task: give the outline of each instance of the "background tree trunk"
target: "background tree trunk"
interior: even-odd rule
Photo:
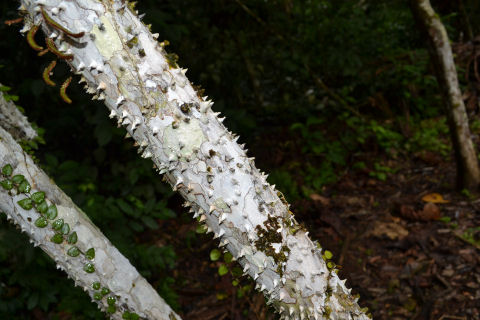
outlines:
[[[87,92],[94,94],[93,99],[104,100],[111,113],[137,142],[143,157],[152,158],[160,173],[165,174],[166,179],[185,199],[197,218],[220,239],[220,245],[230,251],[243,267],[245,273],[250,275],[284,319],[367,319],[365,312],[361,310],[344,281],[339,279],[329,252],[322,252],[320,246],[309,239],[308,232],[295,221],[287,203],[255,166],[252,158],[248,158],[245,149],[236,143],[237,138],[223,126],[222,121],[210,108],[212,103],[204,97],[199,97],[185,76],[186,70],[178,68],[172,56],[167,54],[156,38],[138,18],[133,8],[122,1],[94,1],[22,0],[21,11],[26,15],[24,32],[39,24],[50,39],[50,51],[55,51],[51,44],[52,39],[59,50],[57,56],[67,61],[74,71],[82,76],[81,81],[87,83]]]
[[[410,4],[415,20],[425,37],[428,43],[428,49],[433,62],[438,82],[443,98],[448,119],[455,155],[457,167],[457,182],[459,188],[476,189],[480,183],[480,173],[477,156],[471,138],[467,115],[458,81],[457,73],[449,40],[446,30],[440,19],[431,6],[429,0],[410,0]]]

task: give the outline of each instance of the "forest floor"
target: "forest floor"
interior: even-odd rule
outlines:
[[[453,163],[431,154],[407,160],[386,160],[389,167],[396,168],[395,173],[389,173],[385,182],[370,177],[368,170],[345,173],[337,183],[326,187],[321,194],[312,194],[310,198],[293,202],[291,208],[297,219],[310,230],[310,235],[335,255],[333,259],[341,267],[340,276],[347,279],[347,285],[360,295],[360,305],[369,307],[374,319],[466,319],[480,319],[480,201],[471,195],[455,191],[455,168]],[[188,234],[196,229],[189,218],[167,222],[166,227],[172,230],[172,241],[178,256],[177,274],[176,291],[180,296],[181,314],[185,320],[260,319],[277,319],[265,304],[263,296],[251,288],[253,283],[243,276],[238,286],[232,286],[233,277],[229,274],[221,276],[216,272],[221,263],[210,261],[209,256],[218,243],[209,235],[199,235],[194,243],[188,241]]]

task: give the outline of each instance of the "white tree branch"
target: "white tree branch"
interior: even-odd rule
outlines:
[[[72,201],[32,160],[15,141],[11,135],[0,127],[0,211],[6,213],[9,220],[30,236],[30,241],[48,254],[56,263],[58,268],[64,270],[70,278],[74,279],[75,284],[82,287],[98,305],[100,309],[109,313],[113,319],[135,319],[135,314],[147,319],[158,319],[165,320],[180,319],[150,285],[76,205]],[[0,96],[0,106],[5,101]],[[45,192],[43,196],[37,192]]]
[[[244,268],[244,272],[254,278],[257,284],[284,319],[368,319],[350,292],[318,245],[310,240],[307,231],[300,227],[289,210],[288,205],[255,166],[252,158],[248,158],[245,149],[237,144],[237,138],[224,127],[221,120],[211,109],[212,102],[198,96],[185,75],[186,70],[178,68],[166,53],[154,34],[141,22],[129,4],[123,1],[109,1],[79,0],[71,1],[49,0],[22,0],[21,10],[27,17],[24,32],[39,24],[49,39],[54,39],[56,46],[75,72],[81,75],[81,82],[86,82],[88,91],[96,99],[104,100],[111,113],[137,142],[143,157],[152,159],[159,171],[184,198],[194,214],[220,241],[221,246],[229,250]]]
[[[30,140],[34,139],[37,135],[36,131],[32,127],[25,116],[21,113],[12,101],[6,101],[4,94],[1,90],[0,92],[0,125],[6,130],[17,140],[26,139]]]

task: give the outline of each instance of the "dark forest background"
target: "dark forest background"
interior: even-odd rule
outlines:
[[[146,13],[143,21],[170,42],[167,51],[178,55],[178,65],[188,68],[187,77],[215,102],[213,109],[226,115],[225,126],[240,135],[239,143],[246,143],[259,168],[270,174],[269,181],[282,191],[300,220],[315,234],[331,222],[316,219],[331,200],[342,194],[342,181],[362,179],[373,185],[394,184],[405,169],[444,166],[445,177],[438,187],[454,193],[454,168],[451,146],[440,94],[425,43],[416,27],[406,2],[399,0],[275,0],[265,1],[243,0],[140,0],[136,6],[140,13]],[[213,305],[222,306],[226,300],[238,310],[221,319],[273,317],[263,305],[257,310],[251,300],[252,284],[248,279],[236,278],[237,269],[226,258],[217,260],[214,241],[199,228],[181,205],[181,201],[152,169],[152,164],[138,156],[131,140],[124,140],[125,131],[108,118],[107,108],[91,99],[75,81],[68,89],[73,105],[65,105],[56,88],[48,87],[40,77],[53,56],[38,57],[18,31],[20,25],[6,26],[3,21],[17,17],[15,0],[1,2],[0,78],[3,88],[38,128],[41,138],[23,144],[61,188],[79,205],[173,307],[189,319],[196,319],[189,301],[199,301],[213,294]],[[3,213],[0,217],[0,319],[101,319],[105,317],[81,290],[73,285],[45,254],[28,243],[28,239],[8,223]],[[480,81],[476,68],[480,55],[480,3],[476,0],[434,0],[433,4],[447,28],[453,46],[474,140],[478,144],[480,129],[479,107]],[[386,305],[362,287],[361,281],[348,281],[361,296],[361,305],[369,307],[375,317],[382,318]],[[346,238],[335,229],[330,235],[332,251],[338,256]],[[67,65],[59,62],[52,77],[61,83],[70,74]],[[407,320],[421,310],[423,301],[414,297],[415,304],[404,305]],[[343,262],[346,278],[358,265],[347,256]],[[457,194],[467,200],[476,197],[466,190]],[[367,204],[373,208],[384,206],[381,200]],[[376,286],[391,288],[388,281]]]

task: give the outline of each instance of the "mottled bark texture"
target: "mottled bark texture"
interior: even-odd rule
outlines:
[[[9,133],[2,128],[7,122],[0,122],[0,212],[6,213],[9,220],[29,236],[32,243],[42,249],[56,262],[57,268],[61,269],[90,295],[94,302],[114,319],[135,319],[135,314],[147,319],[160,319],[165,320],[180,319],[150,285],[75,204],[53,182],[33,161],[22,149]],[[7,104],[4,99],[0,98],[1,117],[7,109],[13,113],[16,108],[13,104]],[[23,116],[25,128],[30,127]],[[13,126],[16,133],[19,126]]]
[[[5,94],[0,90],[0,125],[12,135],[16,140],[20,140],[25,139],[30,140],[34,139],[37,135],[36,131],[32,127],[25,116],[21,113],[12,101],[6,101],[4,95]]]
[[[457,167],[457,179],[459,188],[475,189],[479,187],[480,181],[480,173],[477,156],[472,142],[466,110],[459,85],[457,73],[449,40],[446,30],[440,19],[433,9],[429,0],[410,0],[410,5],[416,22],[428,43],[428,49],[435,68],[436,76],[442,94],[447,115],[454,149]]]
[[[320,246],[309,239],[308,234],[295,220],[288,205],[255,166],[252,158],[248,158],[245,149],[236,143],[237,137],[227,130],[211,108],[212,102],[199,96],[185,76],[186,70],[180,68],[157,40],[158,34],[153,34],[139,19],[131,4],[123,1],[110,1],[79,0],[71,1],[47,0],[22,0],[21,12],[26,16],[24,33],[39,24],[61,53],[56,55],[65,59],[95,99],[104,100],[112,115],[136,142],[143,157],[152,159],[157,169],[184,198],[196,218],[218,237],[222,248],[229,250],[247,274],[251,276],[283,319],[368,319],[364,311],[359,308],[357,300],[339,277],[329,254],[325,255]]]

